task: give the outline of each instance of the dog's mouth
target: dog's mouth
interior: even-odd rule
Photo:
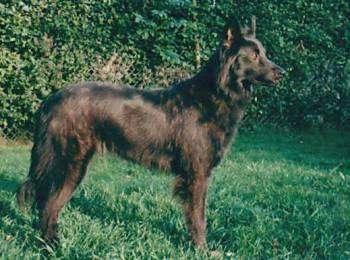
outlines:
[[[274,86],[278,84],[281,80],[282,79],[282,75],[276,75],[276,76],[270,79],[271,78],[258,77],[258,78],[251,81],[253,85],[254,84],[261,84],[269,86]]]
[[[282,78],[276,78],[271,80],[270,80],[267,84],[271,86],[277,85],[281,79]]]
[[[254,88],[252,87],[255,85],[260,85],[258,84],[269,86],[274,86],[278,84],[281,80],[282,79],[282,75],[276,75],[272,78],[267,78],[262,76],[254,79],[247,79],[242,82],[244,90],[248,92],[248,93],[252,93]]]

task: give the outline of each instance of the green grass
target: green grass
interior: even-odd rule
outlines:
[[[334,131],[306,133],[261,130],[251,133],[243,133],[238,136],[235,144],[223,162],[214,171],[210,188],[207,212],[208,222],[208,239],[209,249],[221,252],[221,257],[302,258],[350,259],[350,133]],[[60,220],[60,230],[61,244],[55,251],[41,246],[39,232],[33,228],[33,216],[28,213],[21,213],[17,208],[14,195],[16,188],[25,177],[29,166],[29,147],[1,147],[0,152],[0,257],[5,258],[37,258],[51,250],[51,256],[59,258],[76,258],[80,259],[97,257],[106,258],[205,258],[207,254],[195,250],[190,244],[178,203],[171,197],[172,177],[162,173],[146,170],[141,167],[115,158],[111,155],[95,158],[83,183],[62,213]]]

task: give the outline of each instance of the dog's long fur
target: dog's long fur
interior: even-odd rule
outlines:
[[[57,239],[57,220],[60,211],[84,177],[89,162],[98,147],[103,143],[110,150],[122,157],[139,163],[148,167],[155,167],[172,172],[176,177],[174,194],[181,199],[188,228],[195,244],[203,249],[206,245],[205,232],[206,228],[205,213],[205,204],[208,182],[212,169],[219,163],[236,131],[245,109],[251,98],[250,85],[259,81],[276,83],[282,73],[281,69],[266,58],[262,45],[255,37],[255,21],[252,27],[244,35],[236,22],[227,25],[222,43],[203,69],[192,78],[163,90],[146,91],[132,88],[120,87],[107,83],[92,82],[67,87],[48,98],[39,109],[31,158],[31,164],[27,181],[22,185],[17,194],[18,201],[21,207],[33,197],[40,214],[41,227],[44,238],[50,241]]]

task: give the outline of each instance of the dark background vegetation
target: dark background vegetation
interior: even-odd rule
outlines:
[[[51,93],[69,83],[86,80],[109,80],[142,88],[165,87],[194,73],[199,64],[198,57],[202,65],[218,45],[226,17],[234,13],[243,23],[248,21],[251,15],[257,15],[257,34],[265,46],[271,59],[287,69],[288,75],[277,88],[256,87],[254,103],[249,108],[245,122],[245,126],[268,125],[294,127],[347,127],[350,121],[350,70],[349,53],[350,39],[349,19],[350,15],[349,0],[323,0],[313,1],[299,0],[279,1],[275,0],[225,1],[179,1],[175,0],[155,1],[102,1],[98,0],[82,1],[32,1],[1,1],[0,6],[0,130],[6,136],[12,138],[32,131],[33,116],[41,101]]]

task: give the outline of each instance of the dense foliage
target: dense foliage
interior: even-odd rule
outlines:
[[[326,125],[331,126],[350,125],[350,63],[349,58],[350,34],[349,21],[350,13],[349,0],[325,0],[313,1],[299,0],[279,1],[275,0],[225,1],[181,1],[177,0],[155,1],[96,0],[82,1],[33,1],[1,1],[0,9],[0,128],[6,135],[11,137],[32,129],[34,113],[41,101],[51,93],[69,83],[85,80],[109,80],[142,87],[163,87],[194,73],[199,61],[203,64],[218,45],[225,19],[233,13],[243,22],[248,20],[251,15],[257,15],[258,31],[258,38],[262,40],[272,60],[286,68],[289,76],[276,88],[257,87],[254,102],[250,107],[246,118],[248,125],[268,123],[285,126],[303,126]]]

